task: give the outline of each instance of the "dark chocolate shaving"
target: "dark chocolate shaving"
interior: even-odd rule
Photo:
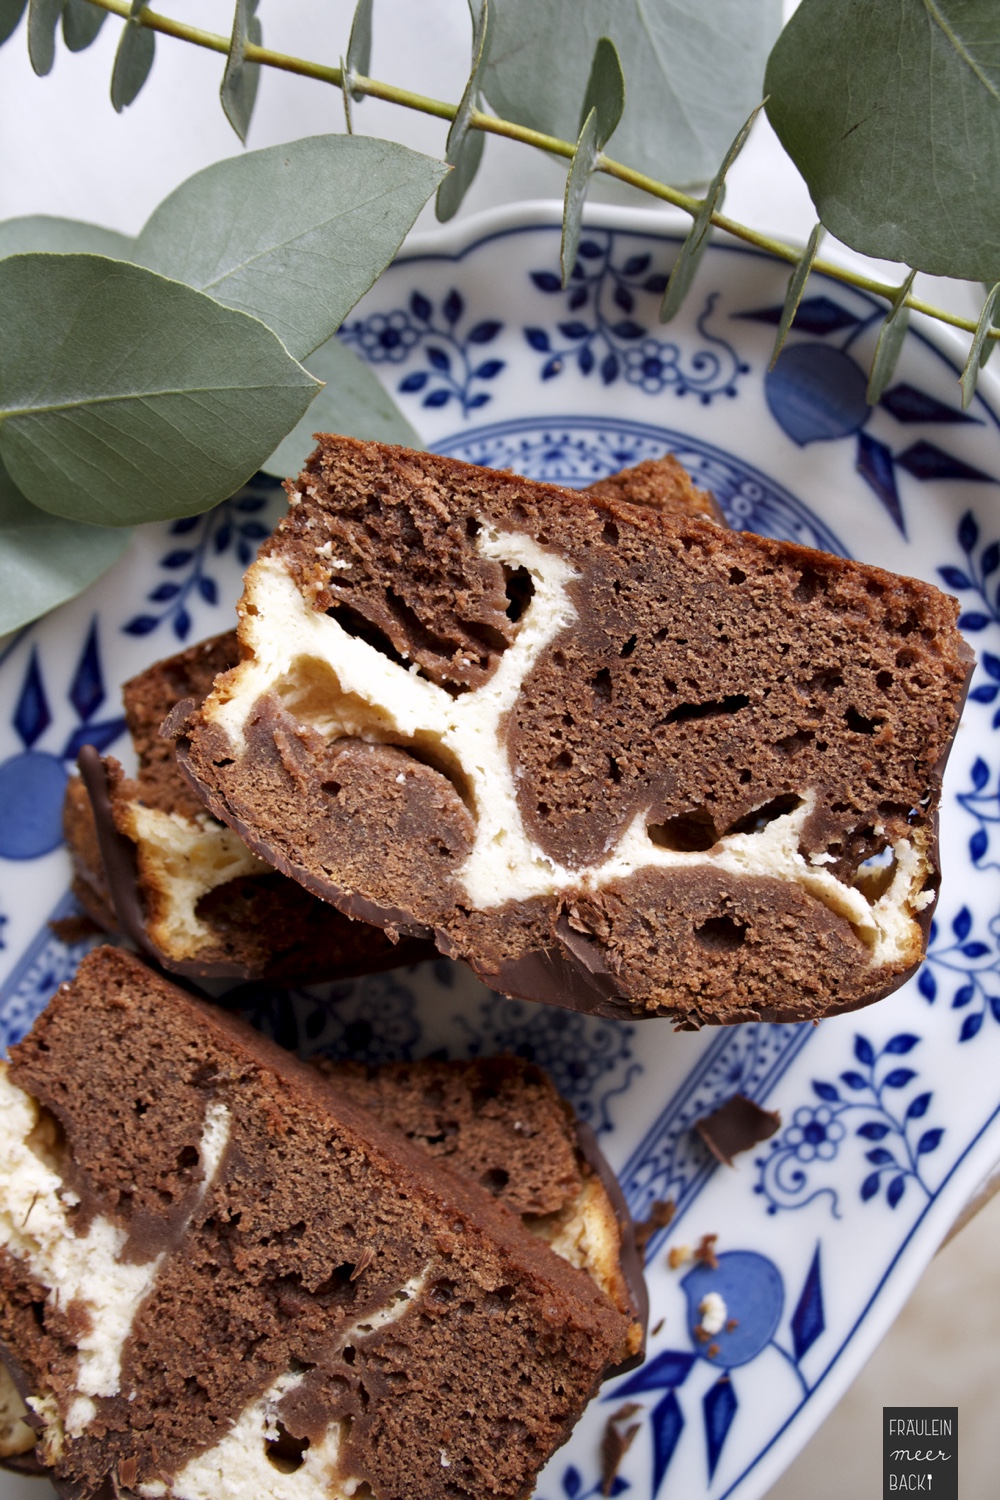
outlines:
[[[711,1153],[721,1163],[732,1167],[734,1155],[752,1148],[773,1136],[782,1125],[779,1112],[765,1110],[754,1101],[741,1094],[736,1094],[709,1115],[695,1122],[694,1128]]]
[[[640,1428],[640,1423],[634,1422],[623,1428],[623,1424],[642,1410],[640,1403],[628,1402],[609,1417],[601,1440],[601,1495],[608,1496],[612,1495],[614,1481],[617,1475],[622,1461]]]

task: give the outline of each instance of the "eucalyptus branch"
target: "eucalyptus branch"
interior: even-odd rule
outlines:
[[[811,269],[884,299],[890,306],[909,309],[970,334],[977,334],[978,323],[909,294],[899,300],[899,286],[817,257]],[[602,153],[598,154],[593,169],[685,211],[694,219],[702,209],[704,200],[671,187]],[[459,107],[353,72],[349,80],[353,97],[368,96],[452,122]],[[468,128],[509,138],[572,162],[578,143],[564,140],[475,109],[468,118]],[[247,42],[244,51],[245,61],[314,79],[342,89],[344,80],[342,67],[317,63]],[[228,56],[232,39],[173,19],[145,8],[132,21],[152,30]],[[711,224],[743,242],[793,266],[801,259],[802,249],[743,224],[716,210],[709,215]],[[87,0],[90,4],[128,21],[132,9],[130,0]],[[990,326],[983,337],[993,341],[1000,339],[1000,327]]]

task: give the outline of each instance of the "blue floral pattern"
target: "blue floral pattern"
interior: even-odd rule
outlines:
[[[77,722],[58,748],[44,748],[45,737],[54,719],[38,646],[32,646],[16,700],[11,722],[23,748],[0,763],[0,859],[32,860],[52,851],[62,843],[62,802],[68,771],[85,743],[105,751],[124,731],[123,716],[95,717],[107,697],[102,670],[97,619],[93,618],[66,695]]]
[[[497,319],[478,320],[463,336],[458,329],[466,309],[463,297],[453,288],[443,299],[439,311],[429,297],[414,289],[406,309],[399,308],[343,324],[340,338],[373,364],[394,364],[403,362],[419,344],[427,362],[427,369],[412,371],[396,384],[399,392],[408,395],[421,394],[421,403],[425,408],[438,409],[454,401],[465,417],[487,404],[492,399],[487,384],[495,380],[506,367],[506,361],[493,357],[482,358],[481,350],[494,341],[505,325]]]
[[[765,396],[773,418],[800,447],[815,441],[833,441],[850,437],[856,438],[856,468],[905,538],[907,527],[897,481],[897,469],[919,480],[963,480],[989,484],[995,477],[922,437],[896,451],[869,430],[873,409],[867,402],[867,369],[848,353],[852,343],[884,318],[884,309],[873,305],[858,313],[825,294],[803,298],[793,320],[792,330],[812,337],[788,341],[765,379]],[[882,394],[878,405],[903,426],[977,423],[981,420],[901,380]],[[737,314],[744,319],[777,325],[784,309],[778,304]]]
[[[705,344],[691,354],[677,340],[654,338],[648,330],[656,326],[658,301],[667,285],[668,271],[654,268],[651,253],[628,253],[618,262],[616,232],[606,231],[583,238],[568,287],[563,289],[560,277],[548,269],[531,272],[531,279],[539,291],[565,299],[568,316],[556,322],[554,331],[536,324],[523,329],[529,348],[544,357],[540,372],[543,380],[552,380],[571,365],[586,377],[595,373],[605,386],[621,379],[650,397],[670,388],[677,397],[695,393],[704,405],[719,395],[736,396],[736,381],[750,369],[727,340],[707,327],[718,300],[718,292],[707,296],[696,326]]]
[[[168,525],[169,537],[184,539],[160,556],[159,567],[167,575],[147,595],[147,602],[155,607],[130,617],[121,628],[131,636],[147,636],[169,621],[177,641],[186,642],[192,629],[191,601],[196,598],[213,607],[219,603],[219,584],[210,569],[212,561],[232,549],[244,569],[252,562],[258,545],[273,530],[264,513],[281,493],[278,481],[260,473],[236,495],[203,515],[179,519]]]
[[[860,1033],[854,1040],[855,1066],[840,1073],[838,1083],[814,1079],[812,1087],[820,1105],[801,1106],[793,1112],[792,1121],[772,1142],[768,1154],[758,1160],[759,1176],[755,1191],[766,1197],[770,1215],[786,1209],[801,1209],[820,1196],[828,1195],[833,1216],[840,1217],[838,1192],[803,1169],[835,1159],[850,1131],[867,1146],[862,1154],[869,1167],[858,1190],[862,1202],[868,1202],[884,1191],[888,1207],[896,1209],[911,1181],[930,1198],[931,1190],[922,1175],[923,1159],[939,1148],[945,1129],[923,1125],[934,1095],[925,1089],[909,1098],[905,1108],[893,1107],[893,1098],[918,1080],[917,1071],[896,1061],[917,1047],[921,1038],[911,1033],[897,1033],[878,1049]]]
[[[918,978],[918,989],[928,1003],[935,1003],[943,983],[955,984],[951,994],[951,1009],[963,1011],[958,1041],[967,1042],[978,1036],[988,1013],[1000,1022],[1000,916],[989,919],[987,940],[975,935],[973,915],[964,904],[951,920],[951,942],[942,942],[939,923],[932,923],[927,958]]]

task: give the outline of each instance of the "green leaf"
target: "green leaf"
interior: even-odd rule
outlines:
[[[817,252],[824,226],[817,223],[810,235],[803,253],[796,263],[790,277],[768,369],[773,370],[799,307]]]
[[[149,76],[155,55],[155,32],[141,25],[138,19],[146,0],[132,0],[130,15],[123,29],[116,52],[111,81],[111,101],[116,112],[120,113],[134,102]]]
[[[901,262],[925,272],[988,282],[995,278],[1000,240],[1000,36],[996,0],[803,0],[771,53],[765,83],[770,122],[805,179],[820,218],[833,234],[862,253]]]
[[[987,341],[987,333],[994,324],[994,313],[1000,288],[1000,281],[990,290],[984,303],[973,339],[968,358],[960,379],[963,409],[967,409],[971,404],[978,380],[979,371],[990,356],[995,345],[995,340]]]
[[[63,9],[63,0],[29,0],[27,34],[29,57],[33,69],[38,76],[46,76],[53,67],[55,52],[55,33]]]
[[[303,417],[262,467],[266,472],[282,477],[298,474],[315,445],[314,433],[327,432],[420,448],[424,444],[367,364],[335,335],[309,357],[309,370],[325,383]]]
[[[0,45],[7,41],[17,28],[26,8],[27,0],[0,0]]]
[[[220,91],[223,110],[241,141],[245,142],[256,99],[260,75],[260,64],[245,62],[245,44],[262,45],[262,27],[256,12],[258,0],[237,0],[229,52]]]
[[[896,291],[891,308],[882,324],[869,377],[866,399],[870,406],[876,405],[892,376],[900,355],[909,320],[909,308],[904,304],[913,284],[915,272],[911,270],[905,280]]]
[[[114,526],[197,513],[233,493],[274,449],[311,401],[317,385],[266,327],[196,291],[136,266],[93,256],[27,254],[0,261],[0,325],[5,330],[0,360],[0,455],[16,485],[38,507],[69,519]]]
[[[629,90],[623,117],[615,135],[614,157],[656,178],[678,186],[707,181],[742,120],[761,96],[766,55],[781,26],[782,0],[583,0],[492,0],[492,40],[482,88],[495,110],[504,117],[567,140],[578,139],[581,101],[596,45],[602,34],[611,38],[618,48]]]
[[[563,287],[567,286],[576,262],[587,190],[600,150],[598,142],[600,129],[596,108],[591,108],[581,131],[567,177],[565,190],[560,251],[560,261]]]
[[[486,54],[488,42],[489,0],[483,0],[474,28],[471,72],[447,137],[445,160],[453,169],[437,188],[436,215],[440,221],[447,221],[455,214],[475,176],[482,158],[485,142],[482,132],[470,130],[470,121],[479,99],[479,74]]]
[[[109,13],[85,0],[66,0],[62,15],[62,30],[64,42],[70,51],[77,52],[85,50],[94,42]]]
[[[620,60],[614,43],[602,36],[597,43],[583,104],[579,137],[568,174],[565,192],[560,257],[563,287],[567,285],[576,261],[588,185],[601,151],[620,121],[625,102],[625,84]]]
[[[596,111],[598,148],[602,151],[620,123],[624,109],[626,96],[624,72],[618,51],[613,41],[606,36],[601,36],[597,42],[581,110],[578,129],[582,132],[591,110]]]
[[[82,591],[117,561],[127,546],[132,533],[127,529],[91,526],[61,519],[36,508],[22,495],[0,461],[0,636],[18,628]]]
[[[384,268],[447,169],[442,164],[394,143],[363,136],[334,135],[308,138],[219,162],[185,181],[154,212],[136,241],[134,259],[141,264],[210,294],[215,300],[258,317],[277,333],[291,353],[299,359],[325,341]]]
[[[761,101],[743,124],[730,145],[720,166],[709,185],[704,199],[670,275],[659,314],[660,322],[669,322],[679,310],[694,278],[697,268],[709,242],[712,214],[720,210],[723,202],[725,177],[744,145],[754,122],[763,106]]]
[[[372,14],[373,0],[359,0],[354,13],[344,67],[345,79],[345,86],[349,87],[352,76],[356,73],[366,77],[370,75],[372,39]],[[355,102],[360,102],[365,96],[351,89],[351,95]]]
[[[0,222],[0,258],[15,254],[36,251],[46,251],[55,253],[74,252],[86,252],[107,256],[114,259],[131,259],[132,240],[124,235],[92,224],[42,215],[35,215]]]

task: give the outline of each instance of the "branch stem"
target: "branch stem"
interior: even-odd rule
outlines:
[[[601,153],[598,157],[595,170],[632,186],[695,217],[702,205],[702,200],[660,182]],[[351,81],[352,91],[452,122],[458,106],[355,73]],[[512,139],[553,155],[572,160],[576,144],[477,110],[472,113],[469,124],[474,129]],[[247,42],[244,60],[342,87],[342,69],[338,66],[320,64]],[[147,28],[227,56],[231,39],[143,8],[136,19]],[[802,249],[767,235],[715,211],[710,218],[714,227],[776,258],[795,264]],[[893,303],[899,286],[827,260],[816,259],[813,270]],[[969,334],[976,333],[976,322],[910,295],[905,298],[905,306]],[[89,4],[128,20],[131,10],[129,0],[87,0]],[[1000,327],[991,327],[986,337],[1000,340]]]

